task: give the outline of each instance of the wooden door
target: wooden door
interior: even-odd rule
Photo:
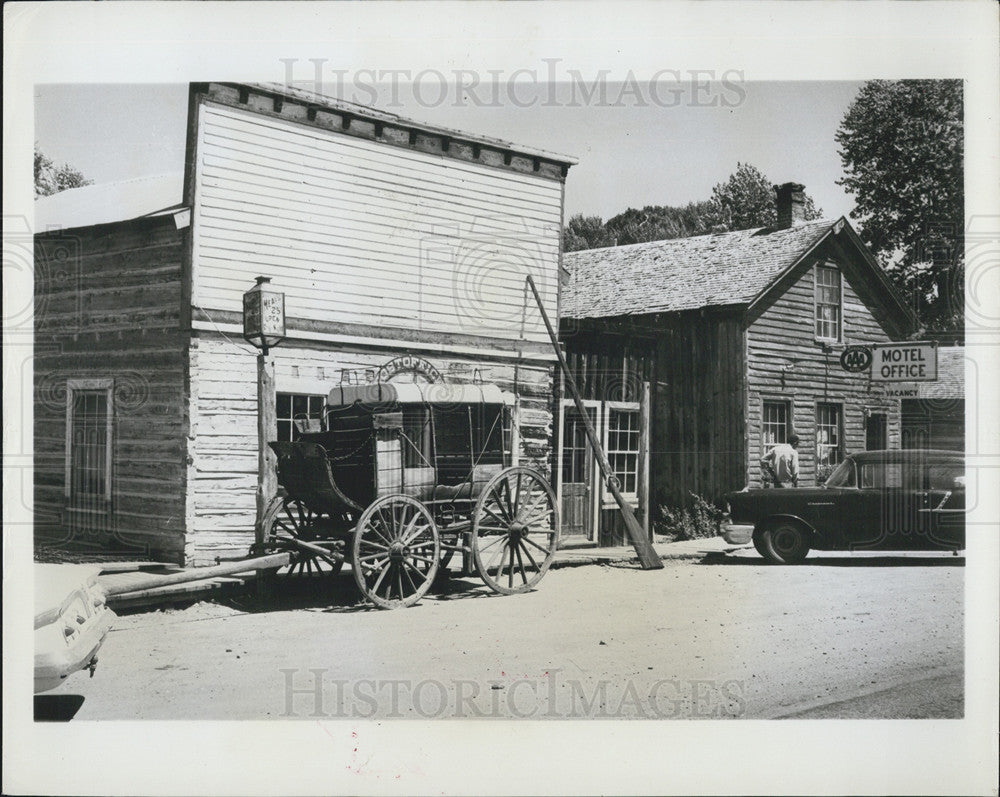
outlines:
[[[574,405],[563,406],[561,445],[561,534],[564,539],[581,541],[593,539],[595,514],[594,510],[595,494],[595,462],[592,449],[587,438],[582,418]],[[586,407],[591,422],[596,422],[596,407]]]
[[[883,413],[872,413],[867,417],[866,428],[866,450],[884,450],[887,446],[887,415]]]

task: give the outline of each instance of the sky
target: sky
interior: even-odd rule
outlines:
[[[713,186],[727,179],[740,162],[753,164],[773,182],[801,182],[827,218],[850,214],[853,198],[835,183],[843,175],[834,135],[861,82],[750,82],[694,86],[692,80],[683,80],[672,93],[665,88],[654,97],[646,91],[623,93],[623,84],[607,84],[586,103],[571,84],[560,84],[551,95],[543,85],[536,94],[512,94],[492,103],[487,93],[479,95],[480,103],[449,93],[443,102],[436,91],[366,92],[326,85],[323,91],[371,103],[413,119],[503,139],[579,158],[566,179],[566,219],[578,212],[607,219],[631,207],[684,204],[709,198]],[[187,99],[187,84],[56,84],[35,86],[35,142],[56,163],[69,163],[97,183],[183,170]]]

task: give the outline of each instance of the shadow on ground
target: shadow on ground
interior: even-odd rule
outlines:
[[[810,554],[800,565],[778,565],[770,563],[759,557],[734,555],[728,552],[710,552],[695,563],[702,565],[727,565],[757,567],[782,567],[805,566],[841,567],[852,568],[877,567],[965,567],[965,556],[954,556],[950,555],[917,557],[897,555],[888,555],[856,557],[847,554],[840,556],[829,556],[821,554]]]
[[[337,574],[277,576],[261,591],[254,582],[236,593],[218,598],[219,602],[239,610],[254,613],[303,609],[321,610],[330,613],[345,613],[383,611],[364,600],[348,570]],[[420,602],[437,600],[446,601],[485,598],[495,595],[477,578],[464,578],[454,574],[450,576],[438,578]]]

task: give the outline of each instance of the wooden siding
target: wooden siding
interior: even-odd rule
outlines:
[[[900,446],[900,412],[898,399],[886,398],[884,388],[872,385],[869,373],[851,374],[840,368],[839,357],[844,345],[884,342],[891,340],[873,314],[874,299],[866,296],[865,285],[854,266],[837,252],[826,249],[802,266],[787,289],[749,325],[747,337],[748,387],[746,412],[747,424],[747,477],[751,486],[761,486],[761,469],[758,461],[763,452],[761,433],[762,402],[766,400],[788,400],[791,404],[793,429],[800,437],[800,485],[814,485],[816,477],[816,402],[840,403],[843,408],[843,434],[845,454],[865,449],[864,413],[866,409],[887,414],[887,435],[889,448]],[[816,262],[835,263],[842,271],[843,340],[825,352],[814,336],[814,266]],[[735,484],[732,489],[740,489],[743,484]]]
[[[561,325],[561,334],[569,367],[582,397],[586,401],[642,403],[644,389],[653,379],[655,348],[651,339],[644,337],[642,329],[631,329],[627,322],[623,324],[616,319],[579,321],[566,319]],[[597,502],[596,541],[598,545],[624,545],[629,541],[621,512],[610,499]],[[637,496],[633,504],[640,522],[647,524],[645,503]],[[600,475],[595,475],[596,482],[593,486],[603,497],[604,489]],[[570,398],[569,390],[564,390],[564,398]],[[623,325],[627,332],[621,332]]]
[[[563,184],[557,180],[494,168],[391,145],[204,100],[199,109],[193,219],[194,238],[192,304],[207,310],[241,311],[241,296],[259,273],[272,277],[274,286],[286,294],[286,314],[293,329],[298,318],[315,323],[377,325],[385,330],[400,329],[504,338],[513,350],[518,339],[545,342],[544,327],[525,294],[524,276],[531,272],[544,296],[548,312],[555,318]]]
[[[170,218],[36,235],[34,410],[35,522],[38,539],[70,541],[64,524],[68,380],[113,379],[112,472],[112,539],[76,541],[141,547],[152,556],[179,560],[183,550],[186,404],[183,398],[186,337],[180,330],[182,233]]]
[[[745,389],[744,364],[744,334],[741,319],[734,315],[704,314],[696,311],[655,316],[659,331],[656,358],[656,382],[652,396],[651,491],[652,513],[662,506],[690,506],[692,493],[716,502],[728,491],[741,488],[745,480],[745,424],[743,412]]]
[[[197,564],[246,551],[253,539],[254,496],[257,480],[256,372],[255,351],[241,341],[205,332],[192,339],[190,407],[191,427],[191,454],[189,468],[187,562]],[[447,382],[470,382],[478,380],[495,384],[520,396],[518,415],[521,463],[534,465],[547,475],[551,467],[550,441],[552,434],[552,367],[547,365],[529,366],[511,362],[429,357]],[[359,381],[402,352],[397,350],[373,351],[334,349],[327,346],[292,346],[287,344],[273,350],[276,392],[325,395],[343,379]]]

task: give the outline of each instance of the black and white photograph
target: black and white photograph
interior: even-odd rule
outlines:
[[[4,794],[598,794],[996,794],[998,711],[1000,208],[997,15],[991,3],[952,3],[245,3],[8,4],[5,8],[4,281]]]

